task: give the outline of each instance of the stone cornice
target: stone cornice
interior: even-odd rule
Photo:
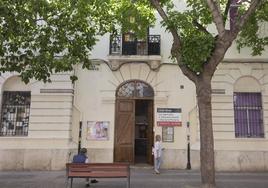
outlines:
[[[150,68],[152,70],[157,71],[159,68],[161,64],[162,57],[157,55],[148,56],[136,55],[129,55],[125,56],[121,55],[111,55],[109,56],[108,57],[108,61],[107,63],[111,70],[113,71],[117,71],[123,64],[130,63],[143,63],[147,64]]]

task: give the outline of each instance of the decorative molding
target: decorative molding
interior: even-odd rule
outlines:
[[[225,94],[225,89],[212,89],[212,94]]]
[[[74,89],[40,89],[40,93],[69,93],[74,94]]]
[[[258,59],[254,58],[256,59],[252,58],[240,59],[230,58],[226,58],[221,62],[224,63],[268,63],[268,59],[266,58],[259,58]]]
[[[143,63],[147,64],[150,68],[151,70],[158,71],[160,67],[162,57],[159,55],[146,56],[136,55],[111,55],[109,56],[108,57],[108,61],[107,63],[111,70],[113,71],[117,71],[123,64],[130,63]]]
[[[103,104],[115,104],[115,97],[102,97],[101,100]]]

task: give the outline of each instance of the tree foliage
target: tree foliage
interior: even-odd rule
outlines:
[[[205,64],[211,56],[212,52],[215,47],[215,42],[218,36],[213,26],[213,17],[206,1],[196,0],[190,0],[186,1],[187,5],[187,10],[180,12],[171,0],[163,0],[161,5],[166,8],[167,20],[162,21],[163,26],[168,29],[172,28],[179,32],[181,40],[181,49],[180,51],[182,63],[186,64],[191,70],[198,74],[203,70]],[[261,55],[268,43],[268,1],[263,1],[263,2],[248,20],[246,24],[241,30],[237,39],[237,47],[239,51],[246,46],[252,48],[252,55]],[[229,11],[233,8],[237,10],[236,21],[245,13],[249,5],[249,1],[240,1],[235,6],[230,5],[232,1],[222,0],[218,2],[219,4],[220,10],[225,22],[225,29],[230,27],[230,19]]]
[[[117,0],[0,0],[0,57],[1,63],[0,72],[15,71],[19,73],[24,81],[27,82],[32,78],[44,81],[50,81],[49,76],[54,73],[73,70],[73,66],[78,63],[82,63],[84,68],[89,68],[91,64],[90,61],[90,52],[100,36],[108,32],[112,33],[122,24],[133,30],[137,28],[134,23],[129,23],[129,16],[133,16],[140,24],[140,28],[146,28],[146,26],[151,24],[154,16],[150,7],[142,2],[135,4],[127,0],[115,1]],[[144,33],[144,30],[139,29],[139,33]],[[73,76],[72,79],[77,79]]]
[[[31,0],[0,0],[0,51],[1,63],[0,72],[13,71],[19,72],[25,82],[32,78],[45,81],[50,81],[49,78],[51,74],[63,71],[69,71],[73,70],[73,66],[78,63],[82,63],[84,68],[89,68],[91,64],[90,59],[90,53],[97,41],[98,37],[108,32],[113,33],[132,31],[136,32],[138,36],[143,36],[147,33],[147,28],[153,24],[155,20],[153,7],[150,1],[144,0]],[[214,50],[217,34],[210,32],[210,28],[213,24],[213,17],[206,1],[197,0],[190,0],[186,1],[188,10],[178,11],[172,0],[159,0],[161,7],[165,7],[168,20],[162,21],[162,25],[168,30],[173,27],[180,35],[182,48],[178,51],[181,55],[181,62],[193,71],[198,74],[203,71],[204,65],[211,56],[213,50]],[[268,42],[267,35],[263,34],[267,28],[267,2],[264,2],[258,9],[243,28],[238,39],[238,49],[245,47],[251,47],[253,51],[252,55],[260,55],[264,49]],[[228,14],[225,13],[229,5],[227,0],[220,0],[220,11],[228,24]],[[243,13],[247,6],[247,0],[239,5],[239,12]]]
[[[265,46],[268,46],[268,2],[264,3],[259,7],[258,11],[254,12],[252,16],[250,17],[249,22],[247,22],[243,28],[237,41],[237,45],[239,51],[240,50],[245,47],[248,47],[252,49],[252,55],[256,56],[257,55],[261,55],[261,51],[262,53],[265,49]]]
[[[147,31],[147,27],[152,25],[155,20],[155,9],[162,18],[162,25],[173,37],[171,52],[172,57],[178,64],[183,74],[196,84],[197,97],[199,108],[201,148],[200,152],[201,160],[201,174],[203,184],[207,187],[214,187],[215,182],[214,163],[214,152],[211,104],[211,79],[218,65],[222,60],[229,47],[236,39],[239,49],[249,46],[252,50],[252,55],[260,55],[268,44],[267,28],[268,18],[268,0],[262,0],[176,0],[66,0],[0,0],[0,72],[13,71],[19,72],[25,82],[32,78],[48,82],[51,74],[63,71],[72,71],[76,63],[82,63],[84,68],[91,67],[90,53],[100,36],[108,32],[115,34],[130,31],[135,32],[139,38],[144,36]],[[178,9],[182,3],[186,3],[187,8],[183,10]],[[202,175],[207,174],[209,179]],[[228,26],[231,21],[232,27]],[[70,78],[75,80],[74,76]]]

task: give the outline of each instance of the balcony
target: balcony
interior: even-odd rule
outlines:
[[[110,44],[110,55],[156,55],[160,55],[160,35],[148,35],[147,39],[146,40],[142,39],[138,39],[133,35],[135,34],[124,34],[122,39],[122,36],[119,36],[111,37]]]
[[[126,33],[121,36],[117,36],[113,37],[110,38],[110,54],[108,58],[110,63],[109,63],[112,70],[117,70],[121,65],[122,64],[128,62],[142,62],[147,63],[150,67],[152,69],[157,69],[159,66],[161,61],[160,50],[160,35],[149,35],[144,39],[139,39],[132,33]]]

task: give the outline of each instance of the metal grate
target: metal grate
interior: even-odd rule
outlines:
[[[28,134],[28,130],[29,120],[30,110],[31,96],[30,92],[18,91],[4,91],[3,96],[2,104],[0,132],[0,136],[27,136]]]
[[[234,93],[234,99],[235,131],[235,136],[238,137],[246,137],[259,138],[263,138],[264,136],[263,120],[262,107],[261,93]]]
[[[135,80],[133,81],[131,81],[124,84],[119,87],[117,91],[117,97],[135,98],[151,98],[154,96],[154,92],[152,88],[147,84],[143,82]]]
[[[111,35],[110,46],[110,54],[121,54],[121,36],[117,36],[113,37]]]

